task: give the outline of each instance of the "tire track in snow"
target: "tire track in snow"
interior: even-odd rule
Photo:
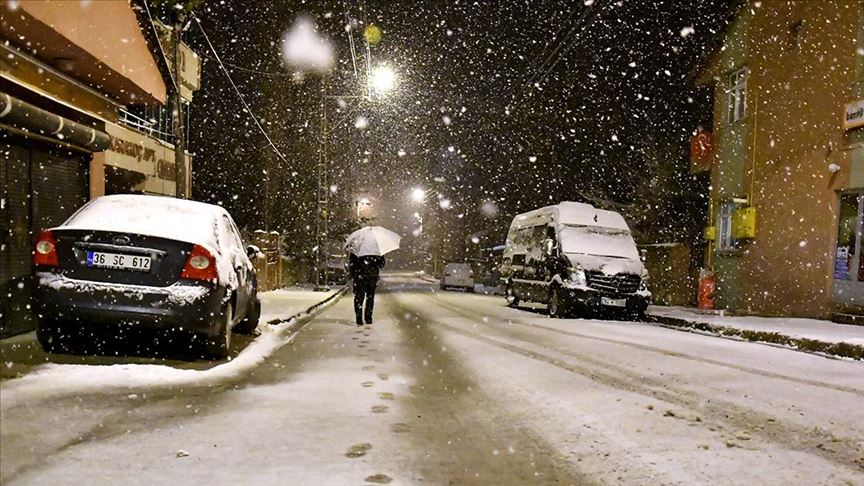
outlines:
[[[712,399],[708,404],[697,394],[633,373],[611,363],[577,354],[554,345],[534,341],[537,337],[512,329],[503,329],[483,321],[483,315],[446,302],[442,299],[424,294],[417,294],[424,299],[429,300],[474,324],[479,324],[509,339],[518,339],[528,344],[543,347],[568,358],[588,365],[579,366],[534,350],[519,346],[448,324],[418,312],[418,316],[429,322],[460,335],[533,359],[546,363],[569,372],[581,375],[601,384],[639,394],[698,412],[708,417],[702,422],[706,427],[714,426],[726,430],[733,436],[735,430],[745,429],[767,441],[778,444],[787,449],[815,455],[832,463],[860,471],[864,466],[861,447],[862,437],[838,437],[832,433],[819,427],[804,427],[782,422],[775,417],[731,402]],[[637,345],[640,349],[668,356],[667,351],[647,346]],[[548,330],[556,329],[514,321],[523,326]],[[596,338],[613,344],[628,345],[633,344],[604,338]],[[603,370],[613,369],[623,376],[617,376]],[[680,353],[673,353],[671,357],[688,357]],[[824,444],[831,444],[840,450],[829,449]],[[572,333],[573,337],[584,337],[576,333]],[[698,358],[694,361],[705,362]]]

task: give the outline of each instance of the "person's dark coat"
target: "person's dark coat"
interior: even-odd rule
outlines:
[[[385,259],[383,256],[371,255],[359,257],[353,254],[349,256],[348,270],[353,280],[377,280],[381,269],[385,264]]]

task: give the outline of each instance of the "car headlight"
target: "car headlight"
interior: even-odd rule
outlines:
[[[581,269],[570,269],[569,274],[569,279],[571,284],[575,286],[587,286],[587,281],[585,272]]]

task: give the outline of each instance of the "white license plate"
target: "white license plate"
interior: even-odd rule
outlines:
[[[605,297],[601,297],[601,303],[602,305],[618,307],[626,307],[626,299],[616,299]]]
[[[151,262],[151,257],[147,256],[128,255],[122,254],[88,251],[86,265],[90,267],[122,269],[146,272],[150,272]]]

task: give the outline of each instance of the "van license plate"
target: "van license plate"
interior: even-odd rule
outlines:
[[[626,299],[616,299],[605,297],[601,297],[601,303],[602,305],[618,307],[626,307]]]
[[[92,251],[88,251],[86,265],[90,267],[121,269],[146,272],[150,272],[151,261],[151,257],[147,256],[127,255]]]

